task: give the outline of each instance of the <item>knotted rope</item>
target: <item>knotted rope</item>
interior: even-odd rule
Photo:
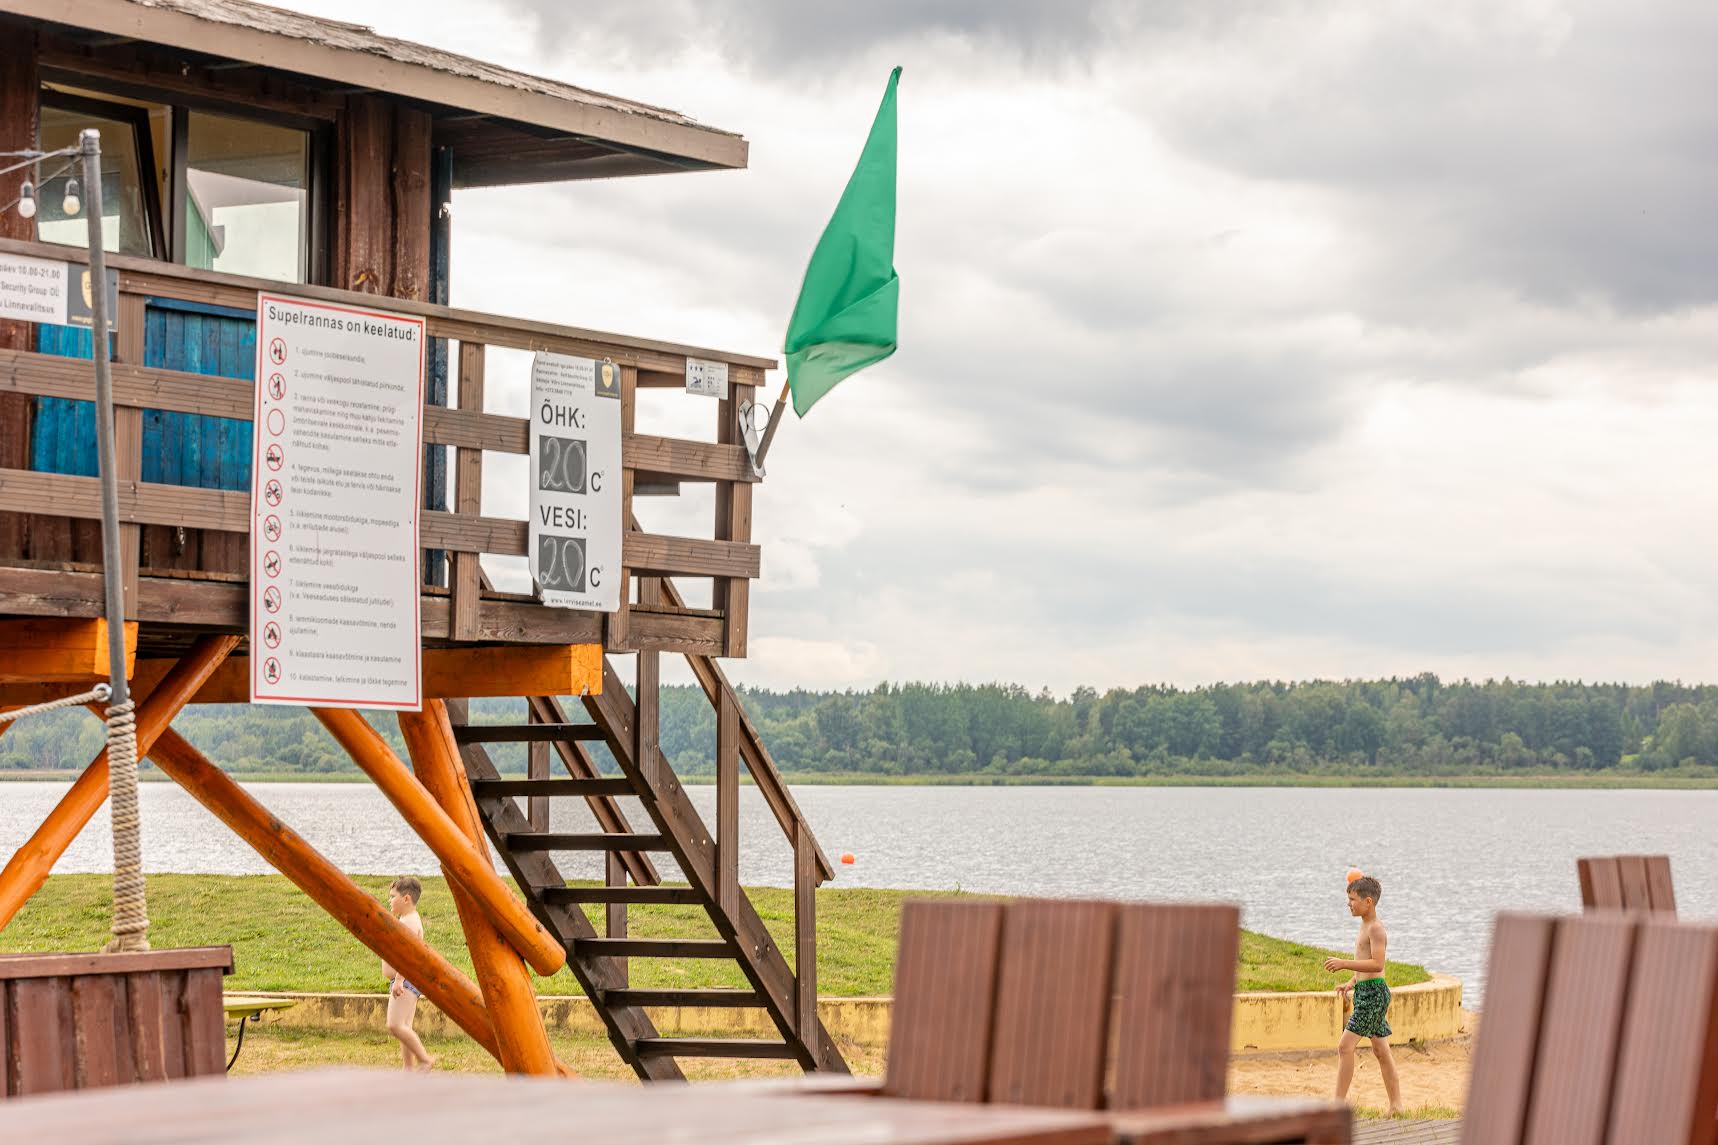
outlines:
[[[141,862],[141,824],[138,806],[138,766],[134,703],[129,697],[123,704],[111,706],[105,711],[114,853],[113,938],[103,949],[107,952],[145,951],[149,949],[145,886]]]
[[[106,952],[148,951],[145,882],[141,865],[141,823],[138,806],[138,763],[134,703],[129,697],[123,704],[107,707],[105,720],[114,849],[114,906],[113,939],[103,947]],[[97,684],[88,692],[0,712],[0,724],[64,708],[107,702],[112,694],[109,684]]]
[[[99,684],[87,692],[50,701],[0,712],[0,724],[21,718],[63,708],[86,705],[92,702],[105,702],[111,697],[111,690],[108,684]]]

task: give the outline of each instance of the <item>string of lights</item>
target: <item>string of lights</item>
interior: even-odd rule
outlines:
[[[22,218],[33,219],[37,212],[36,185],[48,183],[69,174],[79,154],[77,145],[50,151],[29,150],[25,151],[0,152],[0,159],[14,158],[22,160],[0,169],[0,176],[25,168],[38,167],[45,161],[66,157],[66,162],[44,180],[38,176],[37,181],[24,180],[18,197],[0,208],[0,214],[16,208]],[[61,207],[67,216],[76,216],[81,209],[80,189],[76,177],[67,178]]]

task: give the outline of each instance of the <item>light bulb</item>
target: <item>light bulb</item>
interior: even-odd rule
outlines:
[[[17,205],[19,214],[24,219],[33,219],[37,209],[33,184],[26,180],[22,185],[19,201]]]
[[[74,216],[78,214],[81,208],[81,201],[79,197],[78,181],[73,178],[67,180],[65,192],[62,204],[64,213],[68,216]]]

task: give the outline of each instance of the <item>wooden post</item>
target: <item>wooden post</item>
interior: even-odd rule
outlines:
[[[116,473],[122,483],[141,480],[143,443],[143,411],[135,407],[117,406],[114,411]],[[118,360],[126,364],[143,365],[145,361],[146,300],[144,296],[130,293],[119,296],[117,321],[118,331],[117,338]],[[138,613],[141,529],[139,525],[122,523],[120,527],[121,567],[126,620],[134,620]]]
[[[29,840],[21,846],[0,874],[0,929],[4,929],[24,903],[43,885],[53,865],[107,799],[109,771],[107,751],[103,750],[74,783]],[[239,637],[210,635],[200,638],[136,710],[136,737],[140,755],[145,753],[199,689],[222,660],[239,644]]]
[[[723,613],[723,656],[742,657],[747,654],[747,630],[749,622],[749,579],[742,577],[716,577],[713,584],[712,607]],[[750,542],[752,527],[752,483],[723,480],[716,484],[714,535],[717,540]],[[730,397],[719,404],[717,439],[720,444],[740,444],[743,439],[738,420],[740,403],[754,399],[754,387],[735,383],[730,388]]]
[[[388,798],[443,865],[451,879],[464,886],[517,951],[541,974],[551,975],[565,965],[566,953],[557,940],[531,915],[523,903],[512,895],[487,856],[479,852],[452,818],[412,774],[362,716],[350,709],[312,708],[314,714]]]
[[[465,641],[478,639],[481,584],[480,554],[473,552],[456,552],[452,558],[449,634],[452,640]],[[483,344],[461,341],[459,351],[458,406],[463,411],[483,412],[485,383],[485,348]],[[455,514],[481,514],[482,449],[460,447],[455,450],[456,485],[454,507]]]
[[[819,881],[816,848],[808,827],[803,821],[797,824],[794,839],[794,870],[796,1027],[802,1040],[809,1045],[815,1044],[818,1035],[815,891]]]
[[[613,939],[626,938],[628,929],[627,906],[624,902],[613,902],[606,905],[606,937]],[[619,853],[611,851],[605,855],[605,886],[612,888],[621,888],[627,886],[628,880],[627,866]],[[613,959],[620,986],[629,984],[629,960],[623,956]]]
[[[528,744],[527,777],[534,780],[546,780],[550,778],[549,754],[551,745],[544,741],[534,741]],[[550,800],[548,796],[527,796],[527,818],[533,831],[546,832],[550,830]],[[536,724],[542,722],[535,707],[528,704],[528,723]]]
[[[491,1023],[476,985],[297,834],[277,818],[180,735],[168,727],[149,753],[156,765],[373,952],[401,972],[466,1033],[500,1060]]]
[[[739,894],[738,871],[739,846],[738,781],[739,757],[739,716],[736,700],[732,693],[725,691],[719,695],[717,706],[716,744],[717,827],[716,834],[716,895],[721,911],[730,914],[736,910]]]
[[[630,614],[631,585],[628,572],[623,563],[619,583],[619,605],[617,611],[604,616],[605,648],[609,651],[621,651],[631,643]],[[621,429],[623,444],[635,433],[636,420],[637,368],[633,366],[621,366]],[[635,484],[635,474],[624,455],[623,448],[621,499],[621,522],[626,522],[631,518]]]
[[[553,1076],[557,1072],[527,967],[473,898],[460,884],[450,879],[462,927],[495,1032],[504,1068],[511,1073]],[[400,712],[397,717],[417,776],[478,852],[489,859],[482,829],[459,756],[445,704],[430,699],[421,712]]]

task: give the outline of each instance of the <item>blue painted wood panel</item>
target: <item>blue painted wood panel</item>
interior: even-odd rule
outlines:
[[[229,490],[249,490],[253,426],[245,421],[150,409],[144,411],[142,481]],[[254,381],[255,355],[254,312],[162,299],[150,299],[145,310],[145,366]],[[92,476],[97,473],[93,403],[43,397],[38,399],[31,467],[40,471]],[[92,356],[91,332],[77,327],[40,326],[37,345],[40,352],[86,358]]]

